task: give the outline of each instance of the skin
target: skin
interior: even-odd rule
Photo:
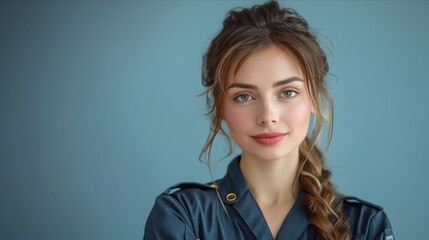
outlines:
[[[294,189],[294,181],[298,170],[299,146],[306,136],[309,126],[310,116],[313,110],[301,69],[293,59],[287,53],[277,46],[272,45],[251,55],[243,64],[234,77],[235,65],[231,68],[227,81],[227,90],[223,105],[224,111],[224,120],[228,127],[230,135],[242,151],[240,167],[249,186],[262,212],[274,238],[275,238],[284,220],[295,201],[295,197],[298,189]],[[259,134],[272,132],[279,133],[283,135],[278,142],[269,145],[258,142],[254,137]]]

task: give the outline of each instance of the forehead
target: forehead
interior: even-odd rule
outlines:
[[[239,56],[229,70],[228,76],[227,85],[237,82],[243,82],[255,84],[283,80],[292,77],[297,77],[304,80],[304,77],[301,68],[297,62],[296,58],[286,50],[275,45],[271,45],[256,51],[247,56],[243,55]]]

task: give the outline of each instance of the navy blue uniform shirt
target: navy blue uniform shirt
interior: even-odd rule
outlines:
[[[146,223],[144,240],[160,239],[165,240],[185,239],[216,240],[224,239],[237,240],[250,240],[254,239],[269,240],[273,238],[262,212],[250,191],[238,164],[240,157],[236,157],[230,164],[226,176],[222,179],[216,181],[217,186],[194,183],[182,183],[171,187],[158,197]],[[344,212],[348,218],[352,237],[357,240],[394,240],[390,223],[382,208],[375,205],[353,197],[344,197]],[[309,222],[305,208],[302,204],[303,193],[302,191],[285,219],[275,239],[301,240],[308,239],[314,239],[314,228]],[[220,198],[226,208],[220,203]]]

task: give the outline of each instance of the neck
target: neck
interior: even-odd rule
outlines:
[[[249,155],[243,154],[240,161],[240,167],[251,191],[258,203],[272,206],[280,204],[293,204],[297,195],[298,187],[295,181],[299,163],[299,154],[297,150],[288,157],[275,160],[261,160]]]

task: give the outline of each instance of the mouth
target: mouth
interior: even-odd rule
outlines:
[[[275,132],[271,132],[273,133],[264,133],[252,136],[253,139],[257,142],[263,145],[273,145],[281,141],[287,134],[288,133]]]

